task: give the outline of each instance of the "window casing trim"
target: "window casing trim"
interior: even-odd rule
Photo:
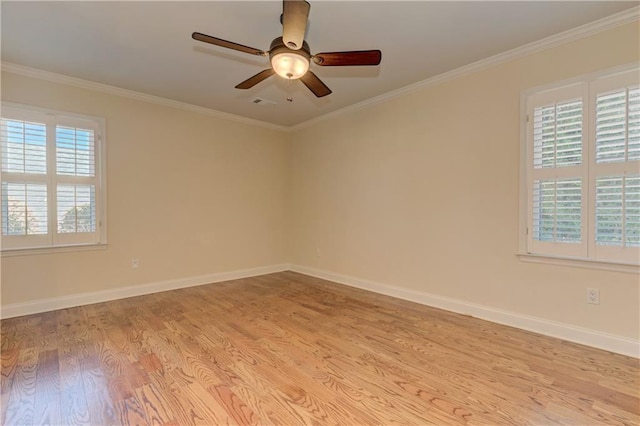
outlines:
[[[584,234],[585,227],[594,224],[595,203],[585,195],[585,187],[591,191],[595,183],[596,171],[589,171],[589,167],[595,167],[601,170],[609,168],[613,171],[619,169],[618,165],[614,163],[596,164],[593,160],[591,142],[588,138],[584,138],[582,159],[584,171],[583,199],[587,204],[585,210],[587,217],[583,217],[582,225],[583,229],[582,236],[589,235],[585,245],[584,253],[554,254],[536,253],[531,250],[532,230],[528,230],[531,222],[530,201],[530,184],[533,180],[533,147],[529,140],[529,124],[528,119],[533,119],[529,110],[529,99],[534,96],[553,96],[552,91],[573,86],[583,86],[583,98],[591,102],[594,90],[589,89],[600,80],[640,69],[640,65],[637,61],[629,64],[531,88],[520,93],[520,153],[519,157],[520,165],[519,193],[518,250],[516,254],[521,261],[617,271],[622,272],[640,273],[640,259],[631,262],[613,257],[608,258],[603,256],[599,258],[587,257],[587,253],[595,253],[595,237],[591,236],[594,230],[589,230],[588,234]],[[595,109],[591,107],[584,115],[583,124],[583,136],[589,135],[593,132],[590,128],[594,122]],[[547,172],[540,171],[541,176]]]
[[[635,274],[640,274],[640,265],[631,263],[607,261],[584,258],[577,258],[527,253],[516,253],[520,261],[528,263],[548,264],[551,265],[571,267],[592,269]]]
[[[95,244],[85,244],[49,246],[25,248],[15,248],[2,250],[0,253],[0,258],[9,257],[39,255],[44,255],[62,253],[86,251],[103,250],[108,248],[107,243],[99,243]]]
[[[64,125],[67,119],[76,122],[85,122],[87,126],[97,131],[97,136],[95,142],[95,177],[88,179],[81,177],[67,176],[57,180],[62,182],[81,183],[91,180],[100,188],[96,193],[96,242],[77,242],[72,234],[66,235],[58,234],[52,224],[56,219],[49,217],[49,226],[50,232],[46,235],[28,235],[23,239],[31,241],[24,244],[5,248],[3,243],[0,247],[1,257],[16,255],[38,254],[58,252],[89,250],[107,247],[107,188],[106,175],[107,171],[106,128],[106,120],[101,117],[11,102],[3,101],[0,104],[2,110],[15,110],[24,115],[39,114],[58,118],[58,125]],[[51,175],[56,173],[55,152],[47,160],[47,175],[42,175],[42,181],[47,184],[50,191],[54,189],[51,184]],[[55,128],[50,129],[50,122],[47,121],[47,134],[51,131],[55,132]],[[4,175],[11,173],[0,172]]]

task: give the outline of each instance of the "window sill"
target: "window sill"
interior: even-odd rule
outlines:
[[[3,249],[1,252],[1,257],[27,256],[28,255],[44,255],[62,253],[87,251],[104,250],[108,247],[106,243],[96,244],[72,245],[66,246],[44,247],[35,248],[15,249]]]
[[[521,261],[531,263],[537,263],[581,268],[602,270],[627,273],[640,274],[640,264],[615,262],[578,258],[560,257],[545,255],[526,253],[515,253]]]

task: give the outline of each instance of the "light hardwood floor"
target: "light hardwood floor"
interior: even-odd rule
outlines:
[[[291,272],[286,272],[56,311],[2,321],[2,422],[9,425],[36,424],[178,424],[271,424],[284,425],[307,424],[433,424],[514,425],[537,424],[640,424],[640,373],[638,360],[343,286]]]

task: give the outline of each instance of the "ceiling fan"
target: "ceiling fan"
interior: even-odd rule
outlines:
[[[312,55],[308,44],[304,39],[310,7],[309,2],[302,0],[283,0],[283,12],[280,18],[283,28],[283,35],[272,40],[269,51],[264,51],[197,32],[192,33],[192,38],[199,41],[259,56],[269,56],[271,67],[260,72],[235,86],[238,89],[249,89],[274,74],[290,80],[299,79],[304,83],[306,87],[318,97],[323,97],[333,92],[309,69],[311,61],[320,66],[376,66],[381,62],[381,50],[373,50],[332,52],[319,53]]]

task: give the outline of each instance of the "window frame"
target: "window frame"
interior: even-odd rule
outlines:
[[[0,182],[15,181],[28,183],[39,181],[47,185],[47,209],[48,231],[46,235],[6,236],[0,235],[0,252],[2,257],[8,256],[89,250],[107,248],[107,227],[106,144],[106,122],[105,118],[22,104],[2,101],[1,118],[21,120],[30,120],[46,124],[47,170],[46,175],[33,175],[23,176],[19,173],[3,172],[0,168]],[[57,186],[63,184],[88,184],[95,185],[95,209],[96,233],[91,233],[93,241],[89,242],[78,233],[59,233],[57,229]],[[87,128],[94,131],[94,158],[95,176],[91,177],[58,175],[56,156],[56,129],[58,125]]]
[[[517,254],[521,261],[587,268],[591,268],[636,273],[640,273],[640,256],[635,256],[640,250],[626,251],[626,255],[620,256],[622,248],[597,246],[595,239],[595,188],[596,178],[607,176],[603,171],[609,170],[618,172],[623,169],[631,169],[633,174],[640,174],[640,161],[626,161],[622,163],[595,163],[595,124],[596,114],[595,103],[596,95],[611,90],[637,84],[640,67],[637,62],[618,67],[532,88],[522,92],[520,98],[520,132],[519,245]],[[533,105],[536,100],[538,106],[546,100],[568,100],[564,93],[579,93],[583,101],[583,130],[582,161],[579,166],[534,170],[533,115]],[[559,179],[570,176],[582,178],[582,242],[572,250],[565,248],[568,243],[546,243],[534,240],[531,227],[533,212],[533,183],[537,177],[549,176]],[[554,250],[553,245],[562,245],[561,250]],[[537,250],[541,246],[547,246],[545,250]]]

